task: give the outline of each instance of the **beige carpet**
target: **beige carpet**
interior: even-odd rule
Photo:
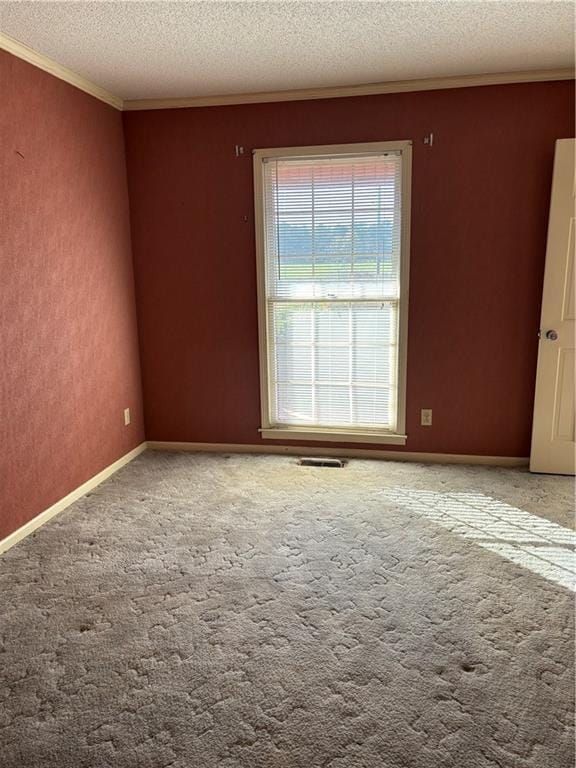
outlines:
[[[4,768],[468,768],[572,768],[574,764],[573,717],[573,592],[572,480],[509,470],[353,461],[343,470],[302,468],[291,457],[215,456],[148,452],[0,559],[0,765]]]

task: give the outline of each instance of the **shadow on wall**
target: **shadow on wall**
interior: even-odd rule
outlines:
[[[425,517],[447,529],[545,578],[576,592],[576,533],[559,525],[480,493],[438,493],[430,491],[410,490],[398,487],[382,491],[382,496],[391,502],[398,504]]]

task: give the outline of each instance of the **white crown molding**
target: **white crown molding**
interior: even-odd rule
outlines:
[[[132,111],[234,105],[289,101],[312,100],[446,89],[575,79],[574,69],[538,70],[519,72],[457,76],[396,81],[358,85],[277,91],[181,98],[122,99],[50,58],[39,53],[6,34],[0,33],[0,48],[72,85],[119,110]]]
[[[182,98],[132,99],[124,100],[123,110],[130,111],[217,106],[289,101],[326,99],[433,90],[548,81],[569,80],[575,77],[574,69],[561,69],[458,76],[385,82],[360,85],[277,91],[228,95]]]
[[[135,448],[97,474],[47,509],[41,512],[29,521],[0,541],[0,554],[6,551],[40,527],[101,483],[146,450],[147,444],[143,442]]]
[[[7,35],[0,33],[0,48],[64,81],[104,102],[118,110],[123,110],[123,100],[111,93],[81,76],[50,58],[39,53]]]

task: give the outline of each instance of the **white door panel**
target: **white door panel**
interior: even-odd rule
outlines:
[[[575,233],[575,139],[564,139],[556,142],[556,146],[542,306],[530,468],[534,472],[575,474],[575,351],[574,243]]]

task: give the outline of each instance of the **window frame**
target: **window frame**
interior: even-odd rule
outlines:
[[[412,141],[407,140],[392,141],[259,149],[253,151],[255,233],[257,276],[261,418],[260,434],[263,439],[314,441],[352,442],[406,445],[406,393],[410,240]],[[330,155],[377,154],[389,151],[400,152],[402,164],[400,274],[400,292],[398,302],[398,334],[397,411],[396,430],[341,428],[276,425],[270,421],[269,358],[265,239],[264,188],[263,180],[264,160],[270,158],[299,157]]]

